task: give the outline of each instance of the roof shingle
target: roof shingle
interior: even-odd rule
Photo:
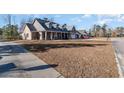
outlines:
[[[34,28],[33,24],[27,23],[26,24],[30,30],[31,31],[36,31],[35,26]]]

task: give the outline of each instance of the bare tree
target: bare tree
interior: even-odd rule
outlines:
[[[15,39],[13,38],[17,37],[18,33],[18,25],[15,24],[15,17],[10,14],[6,15],[5,14],[3,18],[6,24],[3,26],[3,36],[8,39]],[[16,34],[15,35],[15,33],[16,33]]]
[[[9,15],[3,16],[4,21],[8,24],[11,25],[11,18],[12,18],[11,14],[7,14]]]
[[[20,23],[19,31],[22,31],[24,27],[25,24],[28,23],[32,23],[34,19],[34,16],[32,14],[30,17],[30,14],[27,18],[23,18]]]
[[[28,17],[27,20],[27,22],[32,23],[34,19],[34,17]]]
[[[23,31],[22,30],[26,22],[26,19],[23,18],[20,23],[20,25],[19,29],[20,27],[19,31]]]
[[[105,38],[107,31],[107,25],[105,24],[103,24],[102,28],[104,36]]]

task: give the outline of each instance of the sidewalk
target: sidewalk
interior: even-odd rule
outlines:
[[[0,61],[0,77],[11,77],[28,78],[55,78],[64,77],[53,68],[57,66],[58,65],[52,64],[49,65],[44,62],[31,53],[28,52],[23,48],[15,43],[7,42],[0,42],[0,58],[1,56]]]

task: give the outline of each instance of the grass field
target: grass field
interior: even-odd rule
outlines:
[[[118,77],[118,73],[113,50],[112,46],[110,41],[107,41],[103,39],[96,39],[92,40],[67,40],[49,41],[34,41],[36,40],[28,41],[16,41],[17,43],[21,43],[26,49],[33,53],[37,56],[44,61],[49,64],[55,64],[58,65],[54,68],[59,72],[65,77],[73,78],[78,77],[89,77],[87,78],[98,77],[104,78],[111,77]]]

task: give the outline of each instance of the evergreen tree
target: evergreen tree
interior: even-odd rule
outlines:
[[[3,37],[6,39],[17,39],[19,36],[18,30],[18,26],[16,25],[11,25],[7,24],[9,25],[3,26],[2,30],[3,28]]]

